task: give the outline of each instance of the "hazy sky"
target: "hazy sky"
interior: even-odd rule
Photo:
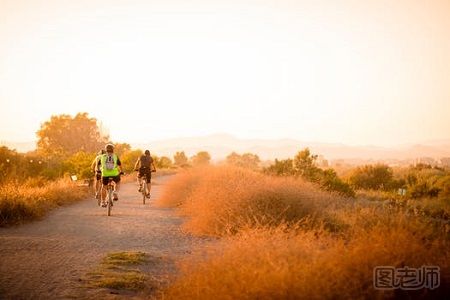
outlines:
[[[140,142],[169,137],[193,136],[224,132],[245,138],[293,138],[310,141],[387,145],[450,138],[450,1],[420,0],[269,1],[253,0],[225,1],[204,0],[116,1],[110,0],[42,1],[0,0],[0,140],[32,141],[39,126],[53,114],[87,112],[103,122],[115,141]]]

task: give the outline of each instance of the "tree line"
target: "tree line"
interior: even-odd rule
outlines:
[[[115,151],[120,157],[123,163],[125,172],[132,172],[135,163],[143,151],[138,149],[132,149],[130,144],[111,141],[109,135],[103,133],[97,120],[86,113],[79,113],[72,117],[65,114],[53,116],[47,121],[43,123],[36,134],[38,139],[36,150],[28,153],[20,153],[4,146],[0,147],[0,182],[17,178],[36,177],[40,176],[49,179],[53,179],[67,175],[76,175],[80,178],[88,178],[92,176],[91,165],[96,156],[106,143],[111,142],[115,145]],[[177,152],[173,157],[152,155],[157,168],[164,169],[208,164],[211,158],[208,152],[202,151],[189,158],[182,152]]]
[[[106,143],[111,142],[115,145],[115,151],[122,160],[125,172],[132,172],[136,161],[143,152],[139,149],[132,149],[130,144],[111,141],[109,135],[102,131],[98,121],[85,113],[79,113],[74,116],[65,114],[52,116],[49,120],[43,123],[37,132],[37,146],[35,151],[24,154],[5,147],[0,147],[0,159],[1,181],[13,178],[35,177],[40,176],[49,179],[53,179],[67,175],[76,175],[80,178],[88,178],[92,176],[90,167],[93,160]],[[160,156],[152,154],[157,168],[165,169],[207,165],[211,162],[211,155],[206,151],[201,151],[190,157],[186,155],[184,151],[174,153],[173,158],[166,156]],[[257,169],[260,162],[259,156],[250,153],[238,154],[234,152],[227,157],[227,163],[246,168]]]
[[[226,157],[224,163],[277,176],[291,176],[300,177],[317,185],[324,190],[335,192],[346,196],[355,197],[355,190],[368,190],[394,192],[400,189],[405,189],[409,198],[434,197],[450,197],[450,171],[425,165],[419,165],[395,171],[389,166],[382,164],[360,166],[356,167],[345,177],[340,177],[333,168],[322,168],[317,165],[317,156],[307,148],[299,151],[293,158],[281,160],[277,159],[267,167],[261,168],[262,163],[258,155],[250,153],[239,154],[234,151]],[[102,131],[97,120],[86,113],[79,113],[72,117],[65,114],[53,116],[47,121],[43,123],[37,133],[37,150],[25,154],[0,146],[0,182],[12,178],[19,178],[39,176],[49,179],[53,179],[67,175],[76,175],[80,178],[88,178],[92,176],[90,165],[95,157],[107,142],[111,142],[109,136]],[[184,151],[178,151],[172,157],[153,155],[156,167],[160,169],[181,168],[207,165],[211,163],[211,155],[206,151],[201,151],[189,158]],[[142,154],[142,150],[132,148],[130,144],[115,142],[115,151],[121,158],[125,172],[132,172],[135,162]]]
[[[322,189],[335,192],[347,196],[354,197],[357,190],[377,191],[396,194],[401,190],[401,195],[413,199],[430,197],[428,198],[438,197],[445,199],[450,200],[450,170],[423,164],[395,170],[391,167],[385,164],[377,164],[358,166],[352,169],[346,176],[342,177],[338,176],[335,170],[331,168],[323,169],[318,167],[316,161],[318,156],[312,154],[308,148],[298,152],[294,159],[277,160],[263,171],[276,176],[297,176],[319,185]]]

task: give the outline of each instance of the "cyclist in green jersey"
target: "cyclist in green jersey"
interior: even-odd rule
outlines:
[[[120,186],[120,175],[123,175],[122,169],[121,162],[119,158],[114,152],[114,147],[112,144],[108,144],[105,146],[106,154],[101,155],[100,159],[98,163],[100,167],[101,171],[103,187],[102,185],[102,206],[106,206],[105,198],[106,194],[106,187],[111,177],[116,184],[115,185],[113,196],[113,200],[116,201],[118,200],[118,193]]]

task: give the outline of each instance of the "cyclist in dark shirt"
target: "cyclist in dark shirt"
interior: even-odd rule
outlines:
[[[145,153],[141,156],[138,159],[135,164],[134,170],[138,171],[138,176],[139,192],[143,191],[142,190],[142,178],[145,176],[148,188],[147,196],[150,197],[151,187],[151,172],[152,172],[156,171],[156,169],[153,158],[151,157],[150,152],[149,150],[145,150]]]

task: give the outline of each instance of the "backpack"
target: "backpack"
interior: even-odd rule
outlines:
[[[114,155],[107,155],[106,157],[105,166],[106,170],[113,170],[115,168]]]

